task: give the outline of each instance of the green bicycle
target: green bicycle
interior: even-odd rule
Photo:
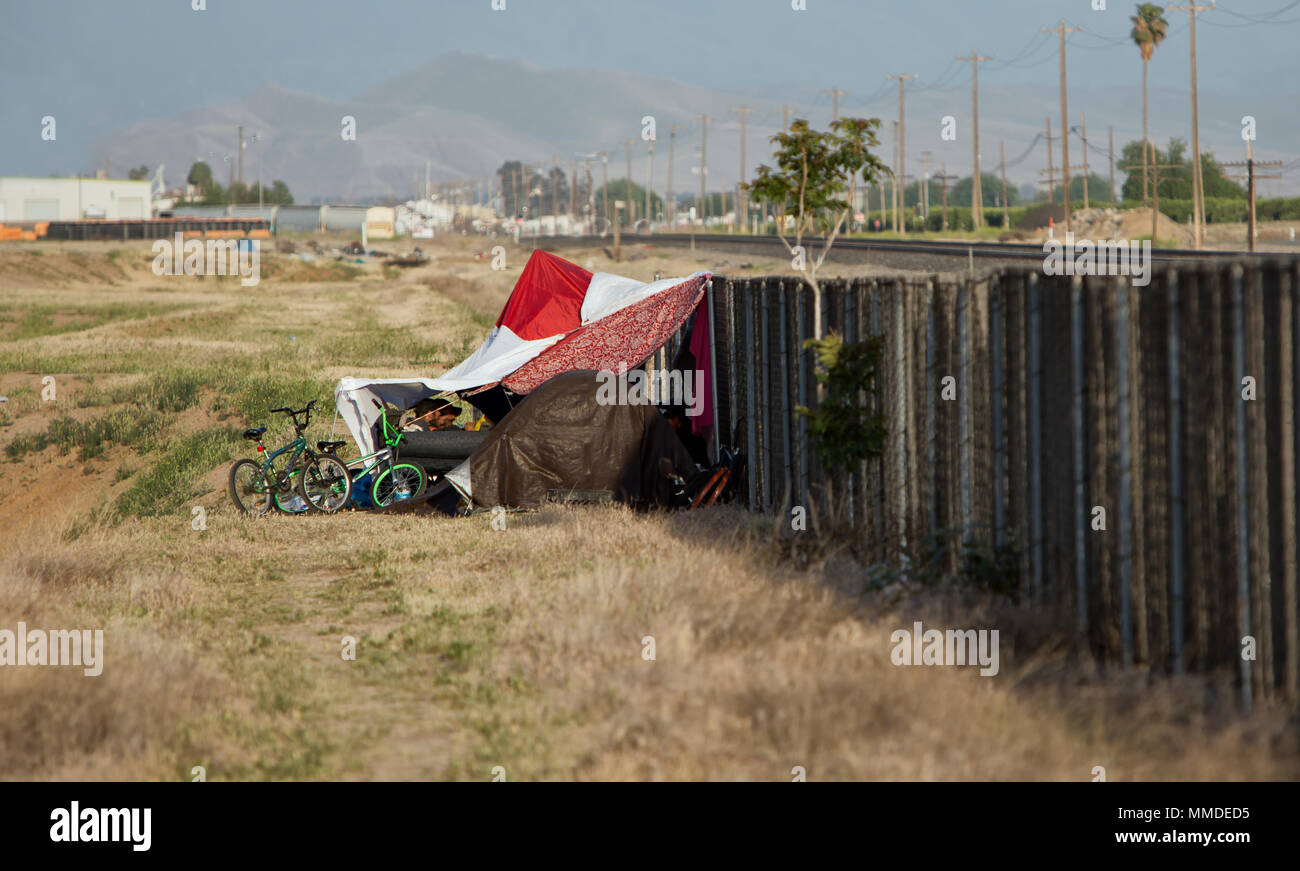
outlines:
[[[239,511],[259,516],[266,514],[273,506],[283,514],[301,514],[310,511],[332,513],[347,505],[351,495],[351,482],[346,466],[328,452],[339,443],[319,442],[320,454],[311,451],[303,434],[310,422],[311,413],[316,404],[315,399],[298,411],[287,408],[272,409],[271,413],[286,413],[292,418],[296,439],[268,454],[262,442],[266,426],[244,430],[243,438],[257,443],[257,452],[266,456],[261,462],[250,458],[240,459],[232,465],[228,480],[229,495]]]
[[[427,483],[427,476],[421,467],[413,464],[395,462],[403,435],[392,424],[382,405],[376,402],[381,411],[380,419],[385,447],[345,463],[357,491],[352,493],[352,501],[359,507],[386,508],[398,502],[418,497],[423,493]],[[335,449],[346,442],[318,442],[318,447],[330,457],[335,457]]]

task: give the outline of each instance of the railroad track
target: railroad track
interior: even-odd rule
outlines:
[[[836,241],[832,251],[832,258],[842,261],[844,253],[856,251],[901,254],[925,257],[956,258],[968,260],[1042,262],[1044,253],[1043,244],[910,240],[874,240],[858,238],[841,238]],[[684,234],[628,234],[623,237],[626,242],[671,245],[693,245],[698,248],[743,248],[765,256],[787,256],[786,248],[777,237],[764,235]],[[1256,253],[1216,250],[1152,249],[1152,263],[1186,263],[1190,261],[1213,261],[1226,259],[1249,260],[1296,258],[1300,255],[1285,253]],[[588,236],[584,237],[567,237],[577,244],[610,245],[611,237]],[[805,237],[804,244],[810,254],[820,250],[822,237]],[[837,251],[842,257],[834,258]]]

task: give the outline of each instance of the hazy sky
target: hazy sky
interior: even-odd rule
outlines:
[[[268,83],[334,98],[348,96],[448,51],[460,49],[523,59],[542,66],[612,68],[667,77],[712,88],[761,89],[774,96],[831,101],[814,91],[834,85],[852,92],[841,100],[841,112],[890,112],[896,93],[883,78],[888,71],[920,74],[918,85],[969,91],[970,65],[952,60],[973,50],[998,59],[981,67],[982,86],[1057,82],[1056,38],[1039,32],[1061,18],[1086,30],[1070,36],[1069,73],[1072,87],[1113,85],[1131,90],[1140,79],[1140,60],[1127,35],[1134,3],[1108,0],[1106,11],[1093,11],[1094,0],[808,0],[806,11],[795,11],[788,0],[505,0],[505,11],[494,11],[490,0],[206,0],[206,11],[193,11],[190,0],[0,0],[0,174],[52,172],[84,159],[94,138],[138,120],[173,116],[200,106],[235,101]],[[1230,0],[1197,24],[1201,91],[1225,96],[1300,93],[1295,83],[1300,0]],[[1172,33],[1151,66],[1151,88],[1188,89],[1187,13],[1169,13]],[[58,147],[40,141],[40,118],[48,114],[58,118]]]

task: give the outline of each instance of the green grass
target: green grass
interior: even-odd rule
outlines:
[[[117,410],[90,420],[77,420],[66,415],[53,419],[45,432],[18,438],[6,445],[6,455],[12,461],[20,461],[27,453],[38,452],[51,445],[57,446],[60,455],[67,455],[76,449],[78,462],[102,455],[107,447],[113,444],[128,446],[141,445],[160,432],[166,421],[157,413]]]
[[[0,328],[4,329],[8,339],[15,341],[87,330],[112,322],[135,320],[172,311],[182,306],[132,303],[107,303],[93,306],[23,305],[9,304],[0,306]]]
[[[234,455],[239,439],[235,428],[219,427],[186,434],[174,439],[148,471],[137,476],[131,487],[118,501],[116,510],[119,517],[135,516],[148,517],[171,513],[200,492],[199,483],[210,470],[226,462]]]

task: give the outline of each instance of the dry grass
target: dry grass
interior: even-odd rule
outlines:
[[[393,282],[368,273],[351,282],[267,282],[256,292],[260,312],[237,283],[165,283],[127,257],[113,299],[130,305],[157,299],[160,311],[10,343],[0,387],[14,396],[12,425],[0,427],[0,446],[44,430],[59,413],[85,421],[131,408],[178,407],[153,448],[112,444],[83,464],[52,446],[0,467],[7,492],[23,494],[1,506],[0,579],[0,627],[104,628],[105,672],[91,679],[76,669],[0,668],[0,779],[184,779],[199,764],[211,779],[487,779],[499,764],[511,779],[786,779],[801,765],[812,779],[1089,779],[1100,764],[1112,780],[1300,778],[1294,728],[1282,711],[1263,710],[1245,721],[1230,713],[1230,691],[1207,704],[1207,685],[1097,678],[1054,654],[1051,619],[991,601],[926,590],[900,598],[864,592],[864,569],[834,555],[796,569],[766,523],[728,507],[681,515],[637,514],[618,507],[560,507],[509,516],[507,530],[493,531],[486,516],[455,520],[409,515],[243,519],[227,505],[215,452],[185,450],[200,434],[263,420],[260,411],[345,375],[438,372],[477,342],[514,277],[465,256],[471,242],[451,246],[458,262],[410,270]],[[890,632],[918,620],[929,626],[999,628],[1003,634],[1001,672],[991,679],[966,669],[900,668],[890,664]],[[103,291],[84,285],[50,288],[37,276],[11,278],[0,302],[94,309]],[[628,275],[676,274],[703,266],[648,257],[624,265]],[[61,379],[57,410],[39,402],[39,377],[48,372]],[[191,528],[191,505],[206,508],[206,530]],[[178,481],[194,485],[188,499],[168,502]],[[341,657],[345,635],[357,639],[355,662]],[[654,638],[655,659],[643,659],[646,637]],[[325,435],[328,416],[309,437]]]

